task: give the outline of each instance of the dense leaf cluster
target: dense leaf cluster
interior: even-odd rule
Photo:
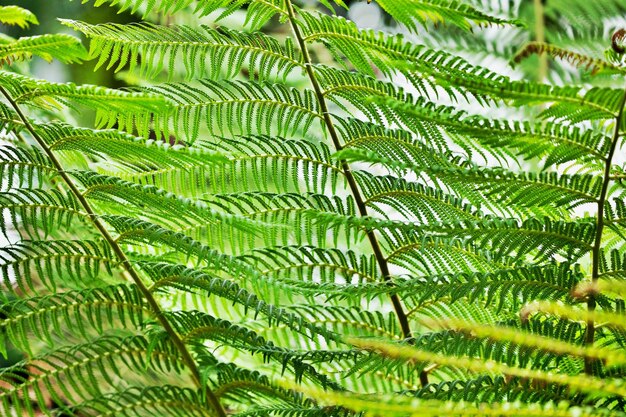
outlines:
[[[348,6],[341,0],[322,0],[319,9],[290,0],[95,0],[142,16],[143,23],[124,25],[61,20],[63,24],[87,37],[89,48],[69,34],[0,39],[0,125],[5,139],[0,149],[0,230],[11,243],[0,249],[3,300],[0,306],[0,339],[25,352],[25,361],[0,371],[0,414],[62,413],[75,416],[354,416],[620,416],[625,414],[625,346],[626,208],[622,151],[626,134],[624,60],[615,44],[603,57],[597,28],[589,23],[625,12],[621,1],[537,1],[543,38],[512,54],[512,44],[497,52],[491,33],[530,40],[526,6],[509,0],[376,0],[403,34],[364,29],[337,14]],[[35,79],[27,66],[33,56],[68,63],[89,61],[118,73],[132,87],[120,90]],[[38,21],[29,11],[9,5],[0,9],[0,22],[25,27]],[[524,66],[538,55],[555,57],[548,74],[524,76]],[[522,66],[505,74],[505,65],[479,65],[479,60],[504,57]],[[94,114],[94,124],[83,127],[74,121],[75,110]]]

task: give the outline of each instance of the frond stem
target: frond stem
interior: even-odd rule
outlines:
[[[34,128],[17,103],[4,88],[0,86],[0,91],[12,106],[33,138],[46,154],[72,193],[77,199],[87,214],[92,223],[111,248],[124,268],[147,301],[159,322],[164,329],[179,352],[184,363],[190,369],[195,384],[200,390],[205,392],[208,404],[215,412],[218,417],[226,417],[226,413],[214,393],[202,383],[199,369],[186,346],[167,319],[157,301],[146,286],[126,255],[117,242],[111,235],[98,217],[89,203],[63,168],[60,162]]]
[[[339,151],[343,149],[329,111],[323,91],[314,73],[312,60],[303,36],[298,25],[294,8],[291,0],[286,0],[289,21],[293,32],[303,55],[303,59],[306,72],[314,91],[322,113],[324,121],[336,150]],[[391,275],[386,257],[384,255],[377,237],[373,230],[366,232],[369,241],[382,274],[384,281],[389,285],[393,285],[391,279]],[[361,216],[368,216],[367,209],[360,191],[349,165],[344,159],[340,163]],[[398,295],[393,293],[390,298],[404,337],[410,343],[414,343],[408,319]]]
[[[535,36],[535,41],[538,42],[545,43],[545,27],[544,4],[543,5],[544,0],[534,0]],[[537,78],[537,81],[541,83],[544,81],[547,76],[548,72],[548,58],[546,54],[542,54],[538,55],[539,63]]]
[[[614,132],[608,155],[605,164],[603,182],[598,202],[597,213],[597,223],[594,244],[592,250],[592,282],[597,282],[600,276],[599,272],[602,237],[603,231],[605,224],[605,206],[608,190],[609,183],[611,182],[611,168],[612,162],[620,136],[620,128],[624,114],[624,107],[626,104],[626,88],[621,99],[616,118]],[[588,320],[585,333],[585,345],[593,345],[595,337],[595,324],[593,320]],[[594,360],[586,356],[584,366],[585,373],[591,375],[593,371]],[[590,294],[587,302],[587,306],[589,313],[595,311],[596,305],[596,300],[594,295]]]

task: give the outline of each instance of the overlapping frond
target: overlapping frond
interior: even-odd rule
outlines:
[[[94,5],[99,6],[103,4],[109,4],[119,9],[121,11],[129,11],[132,13],[141,13],[144,17],[151,13],[160,13],[168,15],[172,15],[185,9],[189,9],[200,17],[209,15],[215,12],[219,12],[216,20],[222,19],[247,6],[247,23],[253,28],[259,28],[276,14],[286,14],[282,0],[210,0],[199,2],[192,0],[153,0],[147,3],[142,0],[95,0]]]
[[[32,355],[32,338],[46,342],[51,347],[70,329],[76,336],[91,337],[90,330],[101,334],[107,329],[124,327],[131,328],[138,328],[144,324],[144,314],[149,316],[151,312],[136,287],[115,286],[77,291],[72,291],[11,302],[3,305],[0,313],[4,318],[0,323],[4,336],[16,346]]]
[[[201,78],[196,85],[183,83],[169,84],[146,88],[143,91],[167,98],[171,103],[171,111],[155,113],[154,126],[167,137],[172,133],[186,141],[192,143],[197,140],[202,129],[212,136],[228,133],[272,135],[285,136],[307,131],[315,121],[320,119],[318,105],[312,92],[308,90],[299,91],[281,84],[229,81],[213,81]]]
[[[4,43],[0,45],[0,63],[7,63],[29,59],[34,55],[48,61],[56,59],[64,63],[72,63],[79,62],[86,58],[86,52],[81,44],[80,40],[70,35],[59,34],[57,35],[44,35],[32,37],[25,37],[9,43]]]
[[[142,337],[131,336],[127,338],[105,337],[94,340],[87,344],[81,344],[52,351],[48,354],[36,357],[24,376],[25,364],[21,363],[0,372],[0,380],[6,383],[0,390],[0,400],[3,410],[8,416],[12,408],[33,412],[33,407],[28,392],[34,392],[35,404],[46,410],[46,398],[51,397],[58,405],[68,401],[76,403],[101,397],[103,395],[117,390],[119,378],[128,378],[127,372],[133,372],[138,374],[155,373],[165,375],[172,372],[181,373],[183,366],[180,356],[172,345],[166,342],[152,342]],[[63,387],[60,391],[57,387]]]
[[[163,97],[152,94],[115,90],[97,86],[84,85],[78,86],[72,83],[54,83],[9,72],[0,72],[0,86],[7,90],[16,102],[36,106],[44,109],[57,107],[61,105],[76,108],[83,106],[96,111],[96,122],[98,126],[110,128],[116,125],[122,130],[134,131],[136,127],[145,133],[149,128],[149,121],[152,113],[162,111],[163,107],[167,107],[167,103]]]
[[[157,413],[161,415],[180,417],[211,416],[210,412],[205,407],[205,403],[199,393],[193,390],[170,385],[159,385],[145,388],[132,387],[124,391],[97,397],[66,409],[71,415],[99,416],[114,413],[121,415],[130,415],[144,413]]]
[[[66,241],[60,240],[36,241],[23,241],[0,249],[0,268],[4,280],[5,290],[13,291],[14,286],[11,281],[15,281],[18,287],[24,291],[36,289],[39,283],[33,280],[34,276],[38,277],[47,288],[54,290],[60,281],[67,285],[79,287],[85,287],[94,285],[94,281],[99,281],[101,273],[110,274],[118,262],[113,256],[109,247],[105,243],[98,241],[86,241],[82,240]]]
[[[55,173],[55,168],[47,157],[39,151],[35,149],[25,149],[20,147],[10,146],[2,146],[0,149],[0,173],[3,179],[3,189],[8,190],[14,187],[21,187],[25,186],[31,188],[36,184],[40,184],[45,176]]]
[[[394,169],[411,170],[418,174],[425,174],[462,195],[475,205],[496,208],[502,203],[504,208],[512,204],[524,207],[541,206],[567,206],[571,207],[596,201],[602,180],[592,175],[559,175],[553,172],[545,173],[517,173],[500,168],[486,169],[476,166],[464,168],[455,167],[451,164],[442,166],[430,166],[412,162],[399,161],[393,157],[382,155],[372,151],[355,148],[342,150],[337,156],[347,160],[380,164]],[[392,178],[391,183],[383,187],[396,187]],[[496,195],[500,198],[495,203],[490,197]]]
[[[25,360],[0,371],[0,414],[32,414],[55,403],[61,413],[77,416],[315,416],[406,415],[621,416],[626,409],[626,327],[623,279],[626,275],[626,209],[621,149],[626,128],[620,42],[606,60],[555,44],[532,43],[512,60],[545,53],[571,61],[571,67],[550,64],[538,81],[525,80],[526,62],[508,71],[499,65],[503,54],[531,37],[525,31],[527,6],[506,0],[376,0],[386,17],[410,32],[403,35],[362,28],[335,12],[352,6],[342,0],[303,2],[292,0],[95,0],[94,5],[109,5],[144,16],[131,25],[61,21],[88,38],[89,53],[70,35],[49,35],[0,41],[0,61],[24,60],[0,74],[0,175],[0,231],[8,243],[0,249],[0,352],[6,357],[19,348]],[[118,90],[35,79],[29,75],[28,63],[34,55],[67,63],[91,59],[97,68],[121,73],[137,87]],[[577,0],[569,11],[546,5],[546,26],[562,21],[574,37],[594,30],[578,12],[619,14],[624,8],[612,0],[605,5],[583,5]],[[37,21],[26,12],[0,7],[0,21],[24,26]],[[65,109],[95,112],[95,128],[77,126]],[[438,33],[415,40],[421,27]],[[493,39],[508,45],[492,49]],[[545,39],[555,40],[552,25]],[[502,26],[519,25],[504,34]]]
[[[234,31],[226,28],[214,29],[204,25],[198,29],[187,26],[170,27],[152,25],[148,23],[129,25],[90,25],[83,22],[64,20],[63,24],[86,35],[90,40],[89,58],[97,59],[96,68],[106,64],[108,69],[116,66],[116,72],[128,66],[130,72],[138,71],[141,76],[151,79],[165,69],[172,77],[179,62],[183,63],[187,78],[207,76],[213,79],[235,77],[244,67],[251,76],[261,80],[275,76],[286,77],[295,68],[301,66],[299,55],[290,39],[283,45],[276,40],[260,32],[251,33]]]
[[[451,24],[467,30],[471,29],[472,25],[513,24],[522,24],[518,21],[512,21],[488,15],[464,2],[454,0],[450,1],[430,0],[403,0],[399,1],[381,0],[377,0],[377,3],[397,21],[407,26],[411,31],[418,31],[418,24],[421,25],[432,22],[436,24]]]

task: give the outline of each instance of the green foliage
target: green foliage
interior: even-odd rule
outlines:
[[[8,243],[0,249],[0,353],[7,357],[6,342],[24,352],[25,360],[0,371],[0,413],[4,415],[137,416],[471,416],[623,416],[626,412],[626,317],[626,251],[623,149],[626,127],[622,31],[602,45],[592,23],[624,12],[621,2],[547,1],[543,16],[546,36],[521,48],[517,40],[498,50],[492,39],[531,39],[527,28],[541,28],[516,1],[379,0],[365,8],[379,7],[408,35],[364,29],[337,14],[351,7],[342,0],[320,1],[323,11],[291,0],[97,0],[92,3],[140,14],[142,22],[128,25],[61,20],[65,26],[87,37],[88,50],[74,37],[63,34],[0,40],[0,175],[0,230]],[[33,57],[112,70],[130,85],[124,90],[35,79],[28,67]],[[26,27],[38,20],[23,8],[0,7],[0,22]],[[538,80],[524,68],[535,56],[555,58]],[[73,115],[80,110],[88,116],[81,127]]]
[[[31,24],[38,24],[38,20],[34,14],[28,10],[17,6],[2,6],[0,9],[0,23],[8,25],[16,25],[22,28],[27,28]]]

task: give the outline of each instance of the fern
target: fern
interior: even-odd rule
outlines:
[[[4,24],[12,25],[16,25],[22,28],[27,28],[31,24],[38,24],[38,20],[34,14],[28,10],[17,6],[2,6],[0,9],[0,21]]]
[[[624,166],[619,154],[626,134],[623,29],[602,45],[591,21],[616,16],[625,10],[619,2],[535,2],[535,21],[527,21],[528,6],[506,1],[379,0],[365,7],[382,9],[394,27],[374,32],[339,16],[354,5],[338,0],[305,6],[293,0],[96,0],[92,4],[137,14],[140,21],[129,25],[61,20],[64,26],[87,37],[88,49],[75,37],[60,33],[0,41],[0,124],[4,142],[0,148],[0,230],[9,243],[1,248],[0,354],[8,355],[7,343],[23,352],[24,360],[0,371],[0,414],[55,415],[48,401],[60,405],[59,413],[77,416],[123,415],[222,416],[420,416],[424,415],[621,416],[626,412],[624,287],[626,272]],[[119,73],[130,85],[122,89],[48,81],[31,76],[30,62],[35,57]],[[24,8],[0,7],[0,22],[26,28],[38,20]],[[492,39],[512,39],[506,47],[493,47]]]

